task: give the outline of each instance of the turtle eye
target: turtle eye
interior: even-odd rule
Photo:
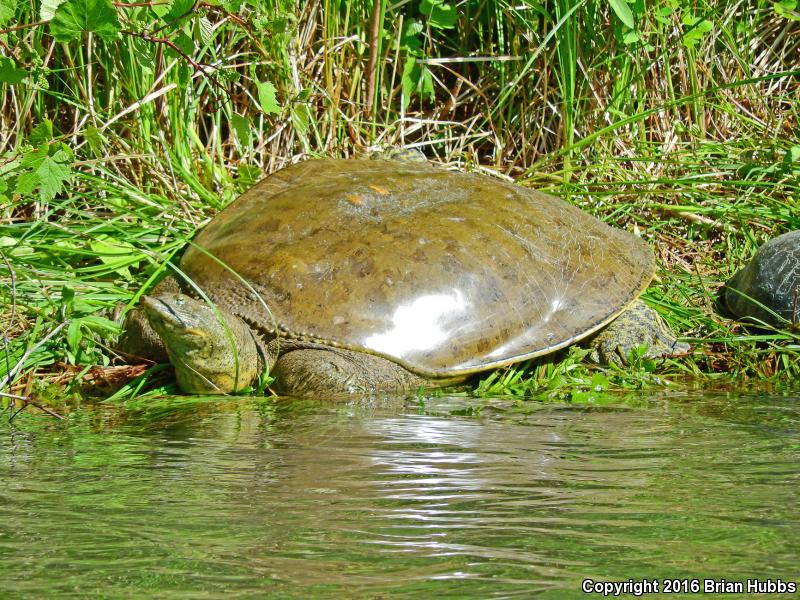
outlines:
[[[185,303],[185,299],[182,295],[178,295],[176,298],[176,304],[179,306],[183,306]]]

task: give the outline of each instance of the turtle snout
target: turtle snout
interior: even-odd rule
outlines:
[[[187,322],[186,315],[181,315],[179,311],[185,303],[181,296],[176,296],[171,303],[161,297],[144,296],[141,301],[146,314],[152,325],[156,326],[156,323],[172,329],[188,329],[191,325]]]

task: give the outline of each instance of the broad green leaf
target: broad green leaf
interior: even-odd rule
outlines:
[[[421,21],[414,19],[409,19],[404,26],[401,38],[401,43],[407,50],[413,54],[417,53],[421,47],[422,43],[417,36],[424,30],[424,26]]]
[[[434,88],[432,75],[425,65],[418,64],[413,57],[408,57],[406,64],[405,63],[401,82],[403,91],[404,107],[408,105],[412,96],[416,93],[422,97],[431,100],[434,98]]]
[[[298,133],[302,135],[306,134],[309,128],[309,115],[307,107],[304,105],[297,106],[296,104],[291,113],[291,119],[293,127]]]
[[[449,29],[454,27],[458,18],[458,13],[454,7],[440,0],[422,0],[420,4],[420,11],[427,16],[428,24],[432,27],[439,29]]]
[[[252,135],[252,126],[249,119],[236,113],[233,113],[231,119],[231,126],[235,133],[239,143],[245,146],[250,146]]]
[[[191,80],[192,73],[192,69],[186,64],[181,63],[177,68],[178,82],[180,87],[181,93],[184,93],[189,84]]]
[[[297,20],[295,16],[288,13],[284,13],[276,18],[271,18],[263,13],[259,14],[262,9],[257,5],[261,0],[248,1],[247,4],[250,4],[257,12],[253,20],[253,25],[263,31],[269,31],[273,36],[285,39],[290,37]]]
[[[88,315],[82,318],[83,323],[89,330],[100,333],[119,333],[120,329],[120,325],[104,317],[92,314],[93,315]]]
[[[787,150],[784,156],[781,166],[780,171],[784,173],[788,173],[794,176],[800,174],[800,145],[794,145]]]
[[[4,26],[13,18],[15,14],[16,4],[16,0],[0,0],[0,27]]]
[[[610,384],[609,380],[603,373],[598,372],[592,376],[590,385],[593,391],[599,392],[609,388]]]
[[[34,255],[36,251],[30,246],[21,244],[19,239],[8,236],[0,236],[0,247],[7,256],[9,254],[18,257],[29,256]]]
[[[9,203],[11,199],[17,184],[17,176],[11,177],[0,177],[0,203]],[[2,240],[1,236],[0,240]]]
[[[47,125],[41,125],[36,128],[43,127],[37,134],[35,129],[32,135],[40,144],[37,148],[27,151],[22,157],[20,164],[23,167],[38,168],[48,155],[58,162],[64,163],[72,161],[74,156],[70,148],[65,144],[59,142],[47,143]]]
[[[166,3],[153,5],[150,9],[168,25],[167,31],[174,31],[184,23],[184,18],[190,15],[196,0],[172,0]]]
[[[798,11],[798,5],[797,0],[781,0],[773,5],[773,8],[776,14],[793,21],[800,21],[800,11]]]
[[[242,189],[248,189],[260,179],[261,175],[261,171],[259,167],[245,164],[239,164],[237,168],[239,177],[237,179],[237,184],[239,184]]]
[[[39,147],[49,142],[53,139],[53,124],[51,120],[45,118],[39,123],[38,123],[29,136],[27,141],[34,147]]]
[[[191,37],[184,32],[182,31],[172,39],[173,43],[177,46],[182,53],[187,56],[193,56],[195,49],[195,44]],[[178,55],[170,48],[169,52],[174,55]]]
[[[42,0],[40,11],[40,19],[42,20],[49,21],[53,19],[56,11],[58,7],[67,0]]]
[[[165,22],[169,23],[176,22],[172,25],[177,26],[182,24],[184,19],[190,15],[195,4],[195,0],[174,0],[168,13],[162,18]]]
[[[18,158],[14,158],[6,162],[0,161],[0,179],[2,179],[13,171],[17,170],[21,165],[21,160]]]
[[[204,45],[208,45],[212,38],[214,33],[214,29],[213,25],[210,20],[206,17],[201,17],[197,22],[201,40]]]
[[[15,63],[12,59],[5,57],[0,57],[0,83],[19,84],[28,74],[27,70],[17,67]]]
[[[81,319],[78,318],[71,320],[67,329],[66,340],[69,347],[72,352],[76,352],[78,351],[81,338]]]
[[[48,201],[53,199],[57,194],[63,190],[64,183],[71,175],[70,166],[57,162],[48,156],[36,171],[40,178],[40,196],[43,201]]]
[[[63,163],[71,163],[74,159],[74,155],[71,148],[65,144],[60,142],[50,144],[50,155],[55,161]]]
[[[654,11],[653,14],[656,20],[663,25],[666,25],[670,23],[670,19],[669,18],[675,10],[670,6],[664,6]]]
[[[101,156],[103,153],[105,142],[103,134],[93,125],[88,125],[84,133],[84,136],[93,154],[97,157]]]
[[[634,31],[628,31],[623,36],[623,44],[628,45],[634,44],[641,41],[640,36]]]
[[[594,401],[594,397],[591,392],[578,390],[574,390],[570,392],[569,399],[572,402],[578,404],[585,404],[590,403]]]
[[[257,86],[259,103],[263,111],[268,114],[280,114],[281,108],[276,97],[276,89],[272,83],[268,82],[258,82]]]
[[[41,179],[36,171],[30,171],[21,174],[18,178],[15,190],[16,193],[23,195],[29,194],[39,187],[41,183]]]
[[[130,44],[128,47],[131,53],[131,59],[135,60],[137,68],[145,79],[154,73],[155,68],[153,43],[145,42],[141,42],[135,39],[135,43]]]
[[[418,20],[414,19],[410,19],[405,23],[404,30],[402,35],[403,37],[410,36],[415,36],[420,33],[424,30],[424,26],[422,22]]]
[[[130,263],[130,256],[136,252],[135,247],[128,243],[122,240],[112,239],[108,237],[100,237],[90,242],[89,246],[96,255],[99,260],[127,280],[133,280],[129,269],[129,265],[138,265],[138,262],[134,263]]]
[[[682,20],[685,26],[685,32],[682,39],[684,45],[688,48],[694,48],[709,32],[713,30],[713,24],[711,21],[690,15],[683,15]]]
[[[64,318],[72,312],[72,306],[75,299],[75,290],[68,285],[63,285],[61,292],[62,296],[60,305],[60,312]],[[60,241],[64,241],[66,240],[61,240],[55,244],[58,245]]]
[[[608,0],[611,7],[618,18],[629,28],[633,29],[635,25],[633,14],[630,8],[625,0]]]
[[[415,91],[419,75],[419,67],[413,57],[408,57],[403,68],[403,72],[401,81],[403,96],[403,108],[407,107]]]
[[[117,12],[110,0],[68,0],[58,7],[50,24],[50,30],[56,41],[67,42],[80,38],[83,32],[90,31],[94,32],[103,39],[112,40],[117,37],[121,28]]]
[[[32,151],[28,152],[23,156],[20,164],[23,167],[29,167],[33,169],[38,168],[49,155],[49,148],[47,145],[43,145]]]
[[[31,170],[21,174],[18,179],[15,191],[20,194],[27,194],[38,188],[40,193],[40,198],[45,201],[52,200],[56,194],[62,191],[64,182],[71,177],[69,162],[71,158],[69,154],[63,150],[57,150],[51,158],[48,154],[52,146],[44,145],[38,149],[25,155],[21,162],[21,166],[31,168]]]
[[[421,97],[426,98],[430,101],[434,100],[435,95],[432,75],[429,69],[425,65],[421,65],[421,75],[418,84],[418,90]]]
[[[173,2],[165,2],[163,3],[159,3],[153,4],[150,8],[157,17],[162,18],[169,13],[172,7]]]

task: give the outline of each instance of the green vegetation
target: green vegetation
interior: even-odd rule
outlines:
[[[722,317],[715,306],[718,287],[770,236],[800,227],[800,85],[800,7],[795,0],[736,2],[670,0],[546,1],[415,0],[393,3],[267,0],[161,0],[113,3],[109,0],[0,0],[0,321],[4,350],[0,370],[8,394],[43,395],[48,386],[97,386],[132,393],[168,382],[161,371],[123,364],[105,344],[118,330],[111,313],[120,301],[129,309],[155,280],[174,265],[176,254],[208,218],[263,175],[304,156],[349,156],[375,145],[414,145],[442,163],[497,173],[562,196],[609,222],[639,233],[657,250],[660,276],[645,298],[694,343],[694,355],[664,364],[640,359],[629,373],[581,365],[577,349],[560,365],[549,359],[490,375],[475,388],[481,393],[527,394],[543,390],[586,390],[686,376],[705,379],[731,376],[784,383],[800,376],[800,337],[795,329],[752,332]]]

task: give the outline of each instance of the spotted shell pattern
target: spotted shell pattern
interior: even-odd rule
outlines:
[[[384,356],[424,376],[439,377],[465,374],[516,362],[564,347],[602,327],[639,296],[654,274],[653,255],[646,243],[630,233],[612,227],[558,198],[485,176],[450,171],[427,164],[388,161],[325,159],[299,163],[272,174],[232,203],[207,225],[181,260],[181,268],[215,301],[259,330]]]

